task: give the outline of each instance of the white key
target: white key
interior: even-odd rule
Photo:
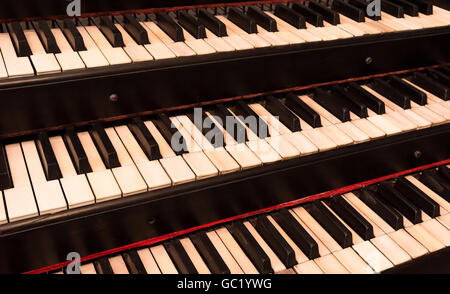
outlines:
[[[137,251],[137,252],[144,267],[148,275],[149,274],[161,274],[161,272],[152,254],[148,248],[144,248]]]
[[[354,251],[352,247],[348,247],[342,250],[334,252],[333,254],[336,258],[350,273],[355,274],[368,274],[374,272],[372,268]]]
[[[115,128],[106,128],[105,131],[113,146],[116,151],[119,161],[121,166],[112,169],[115,178],[118,183],[123,194],[123,196],[127,196],[147,191],[148,187],[143,179],[131,158],[114,129]]]
[[[93,263],[87,263],[89,264],[84,264],[80,266],[80,270],[81,274],[97,274]]]
[[[175,58],[176,56],[159,38],[155,35],[145,23],[146,22],[141,22],[142,27],[146,30],[150,43],[145,45],[144,46],[148,52],[152,55],[155,60],[166,59],[171,58]]]
[[[158,160],[149,161],[143,150],[141,148],[131,132],[126,125],[115,127],[116,131],[133,160],[137,167],[140,173],[144,179],[147,185],[149,190],[153,190],[168,187],[172,184],[171,180],[163,168]]]
[[[111,65],[124,64],[131,63],[132,61],[122,48],[118,47],[113,47],[96,25],[90,25],[84,27],[89,34],[97,45],[100,50],[106,58]]]
[[[184,160],[182,156],[176,156],[175,152],[171,148],[160,133],[154,124],[150,121],[146,121],[145,124],[156,141],[160,149],[160,152],[163,158],[159,160],[161,164],[171,179],[174,185],[179,184],[185,183],[196,179],[195,175],[188,165]]]
[[[354,125],[361,130],[371,138],[369,139],[375,139],[380,138],[386,136],[386,133],[369,121],[370,120],[365,119],[359,119],[355,120],[352,120],[353,125]]]
[[[322,270],[319,267],[313,260],[309,260],[309,261],[299,264],[298,264],[294,266],[294,270],[299,274],[323,274]]]
[[[92,68],[104,66],[108,66],[109,64],[108,60],[105,57],[97,46],[96,44],[84,27],[78,25],[77,29],[82,37],[84,43],[87,50],[78,52],[80,56],[85,64],[87,68]]]
[[[199,274],[209,274],[211,273],[207,266],[200,255],[192,242],[189,238],[183,238],[179,240],[183,247],[193,264]]]
[[[135,41],[128,33],[120,24],[115,24],[115,25],[120,32],[122,36],[124,43],[125,47],[123,47],[124,51],[126,52],[133,62],[139,62],[153,60],[153,58],[151,54],[146,50],[144,46],[140,45],[138,45]]]
[[[65,210],[67,209],[66,201],[59,182],[58,180],[47,181],[39,156],[36,146],[34,141],[27,141],[21,143],[30,178],[32,183],[37,204],[41,215],[46,214],[50,214]]]
[[[54,54],[47,54],[37,34],[34,30],[24,30],[24,34],[32,52],[30,58],[38,75],[58,72],[62,71]]]
[[[424,255],[428,253],[428,250],[420,243],[409,234],[403,229],[402,229],[391,233],[387,235],[394,241],[414,259]]]
[[[61,53],[54,54],[63,71],[66,71],[79,69],[83,69],[86,67],[78,53],[73,51],[71,46],[65,37],[62,31],[58,28],[52,28],[51,31],[55,38],[57,45],[61,52]]]
[[[88,179],[95,196],[97,202],[99,202],[121,197],[122,193],[113,175],[112,171],[106,168],[88,132],[82,132],[77,134],[85,152],[92,170],[92,172],[87,174]]]
[[[261,248],[266,254],[269,258],[272,268],[275,273],[280,272],[287,269],[278,257],[273,251],[270,247],[259,234],[252,224],[245,220],[244,224],[245,226],[258,244],[259,244]]]
[[[239,265],[242,270],[245,274],[258,274],[257,270],[251,262],[250,260],[226,228],[222,227],[215,231],[236,261]]]
[[[160,269],[162,274],[178,274],[178,272],[176,268],[170,258],[168,254],[163,245],[159,245],[157,246],[151,247],[150,250],[158,265],[159,269]]]
[[[197,39],[184,29],[183,28],[183,32],[185,39],[185,44],[189,46],[192,50],[194,50],[197,55],[202,55],[216,53],[216,50],[208,44],[205,40],[201,39]]]
[[[381,272],[390,268],[394,266],[373,244],[368,241],[364,242],[353,246],[353,248],[371,267],[377,272]]]
[[[8,77],[8,73],[4,62],[3,60],[3,56],[0,51],[0,79],[2,78],[6,78]]]
[[[28,175],[28,174],[21,147],[19,143],[4,146],[7,156],[14,188],[4,190],[4,195],[6,207],[10,222],[16,221],[36,216],[38,215],[38,211]]]
[[[197,144],[202,148],[204,152],[215,166],[221,174],[232,172],[236,171],[240,169],[239,165],[227,151],[222,147],[215,149],[212,145],[203,135],[200,131],[192,122],[187,116],[177,116],[178,120],[188,132]]]
[[[324,273],[329,274],[347,274],[349,273],[342,264],[338,261],[334,255],[330,254],[330,255],[323,256],[315,259],[315,263],[319,266]]]
[[[234,258],[228,250],[215,231],[211,231],[206,233],[209,239],[215,248],[230,271],[231,274],[242,274],[244,273]]]
[[[438,221],[448,229],[450,230],[450,214],[445,214],[447,215],[442,215],[436,218]]]
[[[258,25],[257,24],[258,36],[259,36],[268,42],[273,46],[280,46],[289,45],[290,43],[282,38],[278,34],[274,32],[270,32],[266,30]]]
[[[212,47],[218,52],[229,52],[234,51],[237,49],[235,47],[230,44],[223,38],[218,37],[212,33],[209,29],[205,28],[206,34],[206,38],[203,40],[207,43]]]
[[[14,46],[12,42],[8,33],[0,33],[0,48],[5,66],[7,71],[8,76],[13,77],[17,77],[34,75],[34,70],[28,57],[19,57],[16,55]]]
[[[405,230],[431,252],[437,251],[441,249],[445,248],[445,245],[437,239],[431,234],[420,225],[422,224],[417,224],[419,225],[415,225],[406,227],[406,224],[405,226]]]
[[[398,245],[387,235],[377,237],[370,240],[370,242],[382,252],[394,265],[398,265],[411,260],[411,257]]]
[[[129,274],[128,270],[124,261],[121,255],[120,255],[109,258],[108,260],[111,266],[111,268],[114,274]]]
[[[421,224],[426,230],[442,243],[447,247],[450,246],[450,231],[444,226],[435,219],[430,219],[432,220],[425,221]]]
[[[69,209],[95,203],[95,198],[85,175],[78,175],[74,167],[70,156],[65,146],[63,139],[59,136],[49,139],[61,172],[62,176],[60,180],[69,208]]]
[[[184,56],[192,56],[196,55],[195,51],[194,51],[188,46],[183,42],[174,42],[164,31],[160,29],[156,23],[152,22],[146,22],[144,23],[153,33],[153,34],[157,36],[177,57]]]
[[[5,210],[4,202],[2,201],[0,201],[0,225],[3,224],[7,223],[8,221],[6,213],[6,208]],[[3,200],[3,192],[1,192],[1,200]]]

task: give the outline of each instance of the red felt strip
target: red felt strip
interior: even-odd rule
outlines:
[[[399,177],[407,174],[414,173],[427,169],[441,165],[450,164],[450,159],[446,159],[438,162],[403,171],[362,182],[321,193],[273,206],[239,215],[191,228],[156,237],[105,251],[89,255],[81,258],[81,262],[84,262],[105,256],[118,253],[127,250],[151,245],[173,238],[217,225],[252,216],[263,213],[266,213],[283,208],[295,206],[300,204],[349,192],[367,186],[390,179]],[[60,263],[27,272],[26,274],[39,274],[54,271],[62,268],[68,265],[70,261]]]

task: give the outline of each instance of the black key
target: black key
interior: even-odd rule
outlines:
[[[233,109],[233,111],[237,116],[241,116],[244,120],[249,118],[250,117],[254,117],[256,120],[256,126],[254,125],[249,123],[248,122],[247,127],[260,138],[263,139],[269,136],[268,127],[265,121],[260,118],[246,103],[241,100],[238,100],[235,105]],[[254,128],[256,127],[256,131]]]
[[[292,9],[283,4],[278,4],[275,8],[274,14],[278,17],[283,20],[287,23],[298,29],[302,29],[306,28],[305,18],[301,15]]]
[[[150,42],[148,38],[148,34],[146,30],[136,19],[136,17],[130,14],[128,14],[123,16],[123,26],[124,28],[136,42],[137,44],[141,45],[150,44]]]
[[[175,153],[177,155],[181,155],[188,152],[187,148],[186,141],[182,135],[175,126],[173,126],[171,121],[167,115],[163,113],[158,115],[158,118],[153,120],[153,122],[158,129],[161,134],[165,139]]]
[[[350,113],[348,108],[340,105],[334,101],[334,97],[329,93],[327,91],[320,88],[316,88],[314,94],[314,100],[318,103],[333,115],[343,122],[349,121],[350,119]]]
[[[201,23],[193,16],[185,11],[181,11],[178,15],[178,20],[180,25],[184,27],[191,35],[197,39],[207,38],[206,37],[206,33],[205,26]]]
[[[404,81],[398,77],[396,76],[390,76],[387,81],[390,85],[398,91],[402,93],[413,101],[420,105],[426,105],[427,103],[427,97],[425,93],[412,86],[412,85]]]
[[[429,92],[444,100],[449,100],[450,98],[450,92],[449,87],[446,86],[442,84],[437,81],[430,78],[423,73],[421,72],[415,72],[413,76],[411,81],[415,84]]]
[[[257,26],[255,20],[244,14],[242,11],[235,7],[231,7],[228,11],[228,19],[246,32],[250,34],[257,33]]]
[[[62,177],[59,167],[48,137],[47,133],[40,133],[36,142],[37,148],[43,167],[45,173],[48,181],[58,179]]]
[[[389,205],[380,197],[379,197],[377,192],[370,191],[365,189],[360,192],[359,195],[360,200],[362,201],[370,208],[374,211],[387,223],[395,230],[399,230],[399,229],[403,228],[403,219],[401,215],[394,209]]]
[[[207,28],[218,37],[223,37],[227,36],[227,32],[225,24],[205,9],[200,9],[198,13],[198,20]]]
[[[310,1],[308,7],[318,13],[322,15],[324,20],[333,25],[337,25],[340,24],[340,20],[339,15],[338,13],[333,11],[326,6],[323,5],[317,2]]]
[[[381,0],[381,10],[387,13],[396,17],[397,18],[403,18],[404,16],[404,11],[403,7],[392,2],[387,0]]]
[[[64,19],[63,21],[59,21],[57,22],[60,28],[64,34],[66,38],[72,47],[74,51],[85,51],[87,50],[85,46],[84,41],[80,33],[76,27],[73,19]]]
[[[311,9],[299,3],[293,3],[292,5],[292,9],[304,17],[307,22],[317,27],[323,27],[323,18],[322,16]]]
[[[14,45],[18,57],[26,57],[31,55],[32,53],[28,43],[24,34],[23,28],[20,22],[12,22],[7,24],[7,25],[12,42]]]
[[[320,115],[318,114],[305,103],[300,99],[299,100],[298,96],[293,93],[289,93],[286,95],[286,99],[285,104],[290,110],[296,114],[313,128],[320,127],[322,126],[321,123]]]
[[[444,166],[440,166],[438,169],[438,171],[441,177],[445,178],[449,183],[450,181],[450,169],[448,167]]]
[[[124,47],[123,37],[117,27],[114,25],[110,16],[101,16],[98,18],[94,18],[94,23],[98,26],[100,30],[103,34],[106,37],[113,47]]]
[[[391,205],[414,224],[422,222],[421,211],[402,194],[391,186],[390,184],[386,183],[381,183],[378,187],[378,195],[382,197],[385,201]]]
[[[262,11],[260,9],[253,6],[249,6],[247,10],[247,16],[248,16],[254,20],[257,24],[266,30],[270,32],[274,32],[278,31],[276,21],[271,17]]]
[[[202,258],[208,267],[212,274],[231,274],[229,269],[212,243],[208,237],[205,232],[199,232],[194,234],[189,237],[192,242]]]
[[[89,131],[95,145],[105,164],[108,169],[117,168],[115,167],[120,167],[120,163],[118,159],[118,156],[111,142],[104,129],[100,123],[95,123]]]
[[[157,12],[156,15],[157,24],[174,42],[184,41],[184,37],[182,28],[166,13],[164,12]]]
[[[295,115],[287,108],[276,98],[273,96],[268,96],[265,100],[265,107],[274,117],[278,116],[279,121],[289,129],[293,132],[296,132],[301,130],[300,122],[299,118]]]
[[[385,81],[379,78],[374,78],[374,82],[372,85],[372,89],[379,93],[381,95],[393,102],[404,109],[408,109],[411,108],[410,99],[405,95],[397,90]]]
[[[56,54],[61,52],[57,44],[53,34],[50,29],[48,22],[44,20],[39,20],[41,21],[36,21],[32,22],[33,25],[47,53],[51,53]]]
[[[8,163],[5,150],[3,144],[0,144],[0,190],[5,190],[13,187],[13,183],[12,182]]]
[[[361,118],[365,118],[368,116],[367,107],[367,106],[362,103],[356,98],[352,95],[347,92],[344,88],[338,85],[336,85],[332,87],[332,91],[336,94],[337,101],[339,101],[342,105],[342,106],[346,107]]]
[[[177,269],[180,274],[198,274],[196,269],[182,245],[178,239],[176,240],[172,240],[168,242],[164,243],[164,247],[166,250]]]
[[[107,257],[105,257],[94,261],[93,263],[97,273],[100,274],[106,274],[110,275],[114,274],[114,273]]]
[[[239,221],[226,226],[227,228],[233,236],[239,245],[249,258],[258,271],[262,274],[268,274],[273,272],[270,260],[266,253],[263,250],[248,230],[243,223]]]
[[[350,246],[353,244],[351,232],[341,222],[320,202],[316,201],[316,202],[311,203],[304,206],[305,208],[314,218],[339,244],[343,249]]]
[[[125,263],[130,274],[145,274],[147,273],[143,264],[137,252],[138,251],[131,250],[133,251],[126,252],[122,254],[123,259]]]
[[[291,239],[302,251],[309,259],[314,259],[319,257],[319,252],[317,243],[311,236],[297,221],[287,209],[283,209],[271,215],[274,219],[280,226],[283,230]]]
[[[269,220],[266,216],[259,216],[251,222],[254,227],[265,241],[270,247],[281,261],[286,267],[286,268],[290,268],[297,264],[295,253],[293,249],[281,235]]]
[[[439,176],[435,170],[428,170],[423,172],[419,179],[420,181],[436,193],[442,197],[447,201],[450,202],[450,188],[445,185],[445,179],[443,179]]]
[[[418,16],[418,11],[419,13],[418,6],[408,1],[404,0],[389,0],[392,2],[402,7],[403,7],[404,13],[405,13],[411,16]]]
[[[364,0],[348,0],[348,4],[352,5],[363,11],[365,14],[365,16],[373,20],[379,20],[381,19],[381,15],[375,15],[377,14],[370,15],[367,13],[367,9],[368,3]]]
[[[399,178],[395,184],[395,188],[401,193],[405,196],[415,205],[419,208],[423,210],[426,214],[433,218],[440,215],[440,206],[432,199],[426,195],[423,191],[418,188],[405,178]]]
[[[416,5],[417,5],[419,12],[420,12],[426,15],[430,15],[433,14],[433,5],[423,0],[408,0],[408,2],[412,3]]]
[[[429,69],[426,73],[431,78],[445,86],[450,87],[450,76],[439,71],[433,69]]]
[[[92,172],[87,156],[77,135],[74,128],[67,129],[63,138],[68,151],[70,155],[78,174],[86,174]]]
[[[238,121],[224,105],[220,103],[216,105],[215,109],[210,113],[217,116],[221,119],[223,128],[239,143],[243,143],[247,141],[247,136],[245,126]]]
[[[357,211],[340,195],[338,195],[326,201],[327,205],[349,226],[364,240],[368,240],[374,238],[373,228],[371,224]]]
[[[142,149],[146,155],[150,160],[157,160],[162,158],[158,145],[156,141],[153,137],[148,129],[140,118],[134,118],[128,125],[129,129],[133,134]]]
[[[365,16],[365,12],[357,7],[352,5],[349,3],[345,2],[342,0],[334,0],[331,7],[333,10],[345,16],[358,22],[364,22]]]
[[[361,103],[366,105],[366,106],[377,114],[384,114],[385,112],[385,103],[367,91],[359,85],[356,83],[352,82],[348,84],[347,92],[349,96],[350,96]]]

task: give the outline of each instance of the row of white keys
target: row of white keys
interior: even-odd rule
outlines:
[[[153,190],[168,187],[172,185],[172,181],[171,180],[158,160],[154,160],[150,161],[145,154],[129,129],[127,125],[124,125],[115,127],[115,129],[134,162],[137,168],[144,179],[148,187],[148,190]]]
[[[148,52],[146,48],[142,45],[137,44],[136,42],[120,24],[115,24],[115,25],[121,34],[123,39],[124,45],[123,49],[131,59],[134,62],[140,62],[153,60],[153,56]]]
[[[187,148],[188,153],[182,154],[183,158],[188,164],[196,175],[196,179],[198,180],[210,177],[217,176],[219,172],[215,166],[203,152],[199,145],[195,141],[192,137],[183,126],[176,118],[171,118],[172,124],[177,128],[179,132],[183,137],[185,141]]]
[[[100,30],[97,26],[93,25],[84,26],[84,28],[88,33],[96,44],[98,48],[111,65],[123,64],[127,64],[132,62],[130,58],[124,50],[123,48],[119,47],[113,47]]]
[[[61,67],[62,71],[74,70],[78,69],[82,69],[86,68],[86,66],[77,52],[75,52],[67,40],[60,28],[52,28],[51,31],[55,39],[57,45],[60,50],[60,53],[54,54],[57,60]]]
[[[37,75],[53,73],[61,71],[61,68],[54,54],[50,53],[51,54],[47,54],[35,30],[24,30],[24,34],[31,50],[32,54],[30,58],[35,69]]]
[[[78,175],[73,164],[62,137],[56,136],[49,139],[62,175],[60,182],[66,198],[69,209],[71,209],[95,203],[95,198],[88,181],[85,175]]]
[[[8,77],[18,77],[34,75],[34,70],[30,60],[28,57],[17,57],[15,49],[10,36],[8,33],[0,33],[0,48],[6,70],[6,72],[2,69],[0,73],[0,77],[4,78]]]
[[[59,180],[55,180],[47,181],[37,149],[34,141],[26,141],[21,143],[22,148],[29,175],[35,196],[36,202],[39,209],[40,215],[46,214],[50,214],[65,210],[67,209],[66,200],[60,185]]]
[[[112,168],[112,172],[116,180],[120,187],[123,196],[127,196],[147,191],[148,189],[147,185],[133,161],[128,152],[122,143],[114,128],[110,127],[105,129],[105,131],[114,148],[116,152],[121,166],[119,167]]]
[[[165,44],[165,46],[169,48],[171,52],[175,54],[177,57],[186,56],[192,56],[196,55],[196,52],[183,42],[176,42],[171,39],[155,22],[144,22],[144,26],[145,24],[155,36]]]
[[[240,170],[240,166],[226,150],[222,147],[215,148],[207,139],[187,116],[180,115],[175,118],[183,125],[185,130],[190,134],[192,138],[201,148],[207,157],[208,157],[218,170],[220,174],[224,174]]]
[[[9,221],[12,222],[36,216],[40,215],[39,214],[27,169],[20,143],[13,144],[5,145],[5,149],[8,160],[13,186],[11,189],[4,190],[5,208],[8,214]]]
[[[95,146],[89,133],[87,132],[81,132],[77,134],[80,141],[86,154],[89,163],[91,167],[92,171],[86,175],[88,179],[96,200],[96,202],[100,202],[117,198],[120,198],[122,195],[122,191],[117,183],[111,170],[106,168]]]
[[[182,156],[176,155],[171,147],[160,133],[152,121],[146,121],[145,124],[151,134],[157,143],[159,147],[162,157],[159,161],[172,181],[173,185],[176,185],[196,180],[196,175],[191,169]]]

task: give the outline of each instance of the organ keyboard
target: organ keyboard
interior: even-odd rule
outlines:
[[[448,256],[450,195],[449,169],[450,71],[448,64],[449,10],[420,0],[382,0],[381,16],[368,16],[366,0],[336,0],[325,1],[226,3],[167,8],[145,7],[137,0],[120,7],[112,5],[99,12],[96,1],[83,4],[83,15],[68,18],[55,13],[25,10],[5,16],[0,27],[0,91],[5,104],[0,110],[0,214],[1,272],[62,272],[68,252],[77,252],[84,256],[81,273],[358,273],[416,271],[420,263],[424,271],[427,264]],[[32,257],[30,246],[41,254]],[[446,271],[437,265],[434,271]]]

